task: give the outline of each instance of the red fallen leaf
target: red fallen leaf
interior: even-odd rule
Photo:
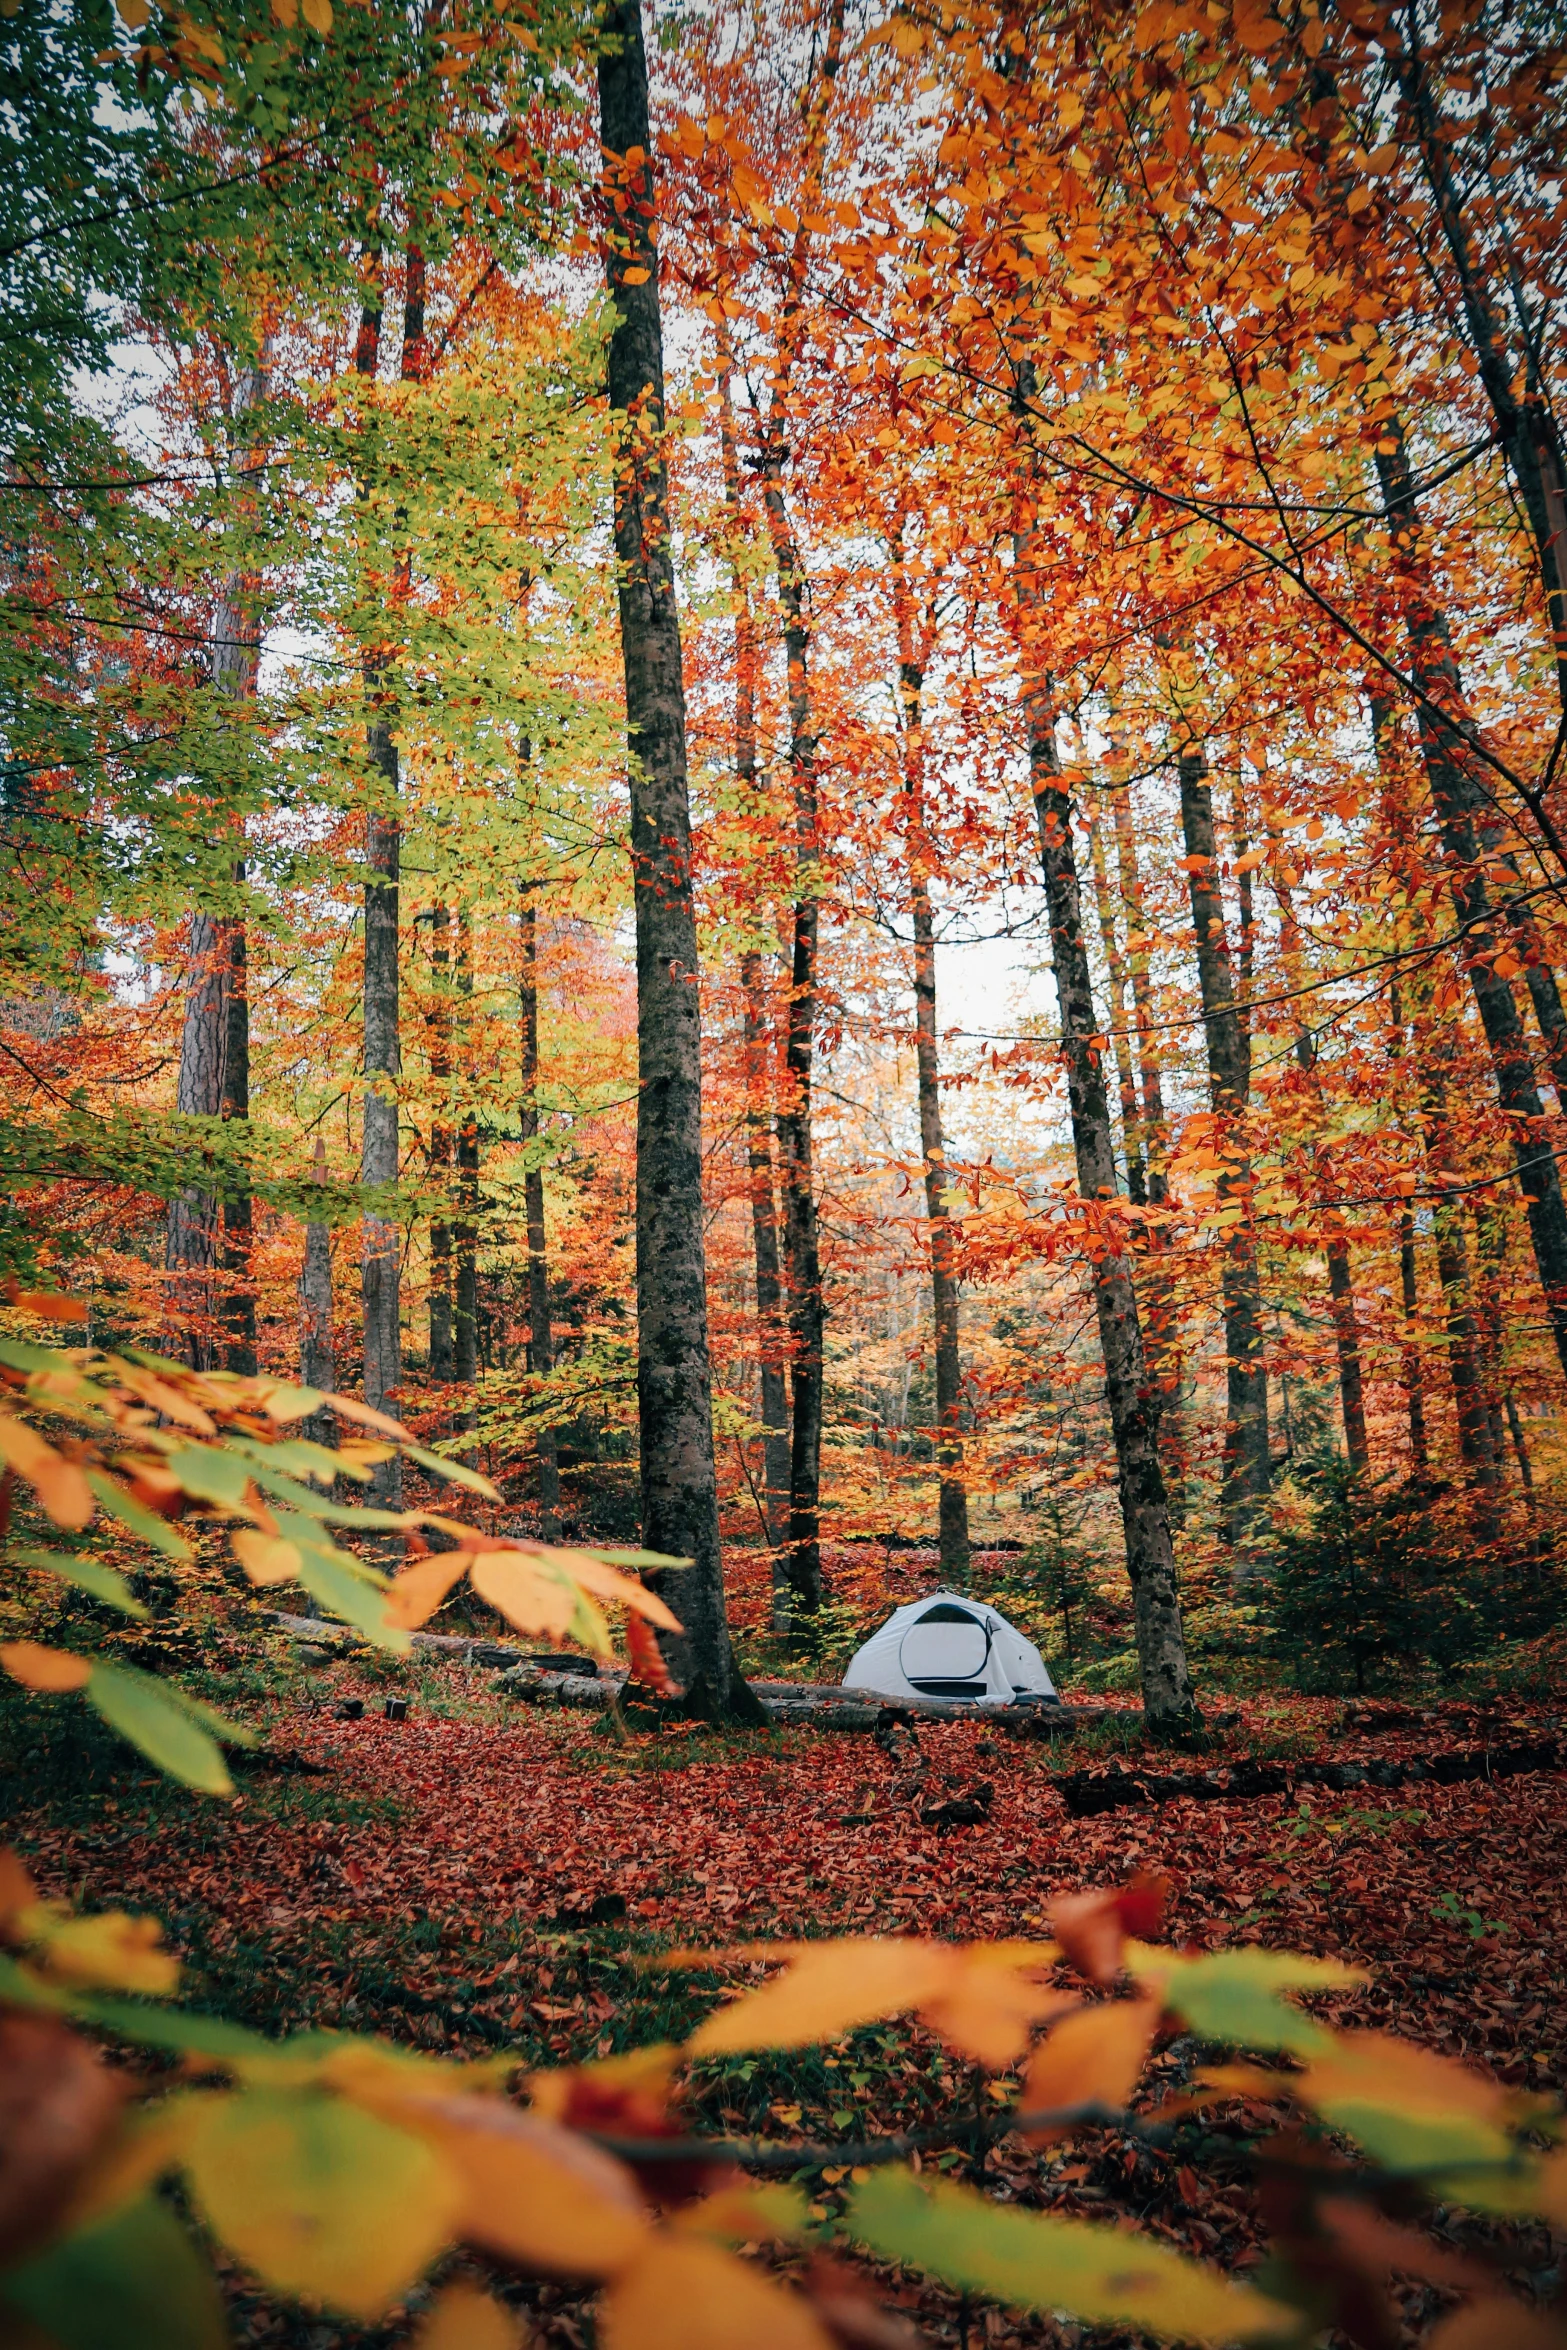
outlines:
[[[1124,1887],[1068,1896],[1054,1903],[1049,1917],[1052,1928],[1069,1962],[1094,1982],[1109,1983],[1120,1972],[1125,1938],[1149,1940],[1157,1936],[1172,1887],[1172,1878],[1161,1872],[1142,1871]]]
[[[682,1692],[671,1676],[652,1627],[638,1616],[629,1613],[626,1620],[627,1647],[631,1678],[663,1698],[678,1698]]]

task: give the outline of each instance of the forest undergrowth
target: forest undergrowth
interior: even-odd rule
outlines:
[[[902,1763],[866,1737],[788,1730],[745,1736],[693,1727],[617,1739],[597,1717],[507,1710],[478,1671],[405,1665],[409,1717],[386,1720],[387,1668],[343,1659],[311,1674],[309,1691],[233,1706],[266,1734],[231,1806],[194,1808],[165,1782],[125,1775],[109,1738],[13,1698],[0,1721],[17,1845],[44,1891],[90,1909],[110,1900],[160,1915],[187,1969],[185,2003],[269,2031],[335,2025],[455,2057],[506,2049],[540,2066],[586,2061],[688,2034],[712,2001],[708,1977],[659,1971],[659,1953],[692,1942],[712,1951],[756,1937],[928,1932],[956,1940],[1036,1933],[1060,1896],[1149,1869],[1173,1878],[1168,1934],[1178,1946],[1307,1948],[1365,1968],[1368,1985],[1321,2004],[1328,2021],[1385,2028],[1487,2067],[1511,2085],[1547,2095],[1567,2088],[1567,1891],[1562,1880],[1561,1777],[1542,1772],[1488,1784],[1161,1806],[1144,1814],[1070,1820],[1050,1780],[1085,1752],[1007,1739],[979,1722],[919,1726],[928,1782],[994,1786],[989,1818],[945,1832],[921,1827]],[[701,2067],[688,2108],[696,2127],[822,2146],[924,2126],[971,2103],[966,2066],[920,2027],[891,2022],[818,2048],[727,2058]],[[1211,2163],[1198,2172],[1104,2130],[1040,2152],[1006,2139],[983,2158],[985,2181],[1024,2201],[1090,2217],[1112,2200],[1165,2240],[1233,2268],[1260,2256],[1255,2183]],[[1456,1733],[1439,1711],[1367,1731],[1341,1703],[1273,1697],[1239,1699],[1233,1727],[1212,1734],[1215,1757],[1316,1752],[1362,1763],[1441,1751]],[[236,2287],[240,2339],[277,2344],[390,2343],[398,2330],[306,2323]],[[960,2339],[968,2318],[954,2295],[930,2283],[890,2290],[936,2339]],[[581,2304],[561,2287],[529,2288],[541,2340],[581,2344]],[[1192,2043],[1175,2040],[1153,2062],[1139,2104],[1155,2102],[1190,2072]],[[995,2313],[975,2322],[984,2342],[1060,2340],[1051,2322]],[[1554,1722],[1547,1705],[1518,1699],[1490,1714],[1492,1731]],[[974,2159],[960,2142],[926,2162],[967,2178]],[[817,2162],[803,2180],[825,2211],[837,2184]],[[1411,2322],[1431,2314],[1432,2288],[1408,2287]],[[365,1718],[340,1721],[334,1709],[357,1693]]]

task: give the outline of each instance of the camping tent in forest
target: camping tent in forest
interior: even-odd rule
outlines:
[[[845,1673],[843,1685],[904,1699],[938,1698],[1004,1705],[1020,1697],[1054,1699],[1057,1694],[1038,1650],[992,1606],[941,1589],[921,1600],[902,1607],[857,1651]]]

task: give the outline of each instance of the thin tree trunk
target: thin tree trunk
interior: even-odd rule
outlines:
[[[366,1187],[395,1188],[400,1170],[398,1093],[401,1074],[399,937],[400,933],[400,758],[396,738],[397,700],[384,684],[385,660],[366,662],[368,760],[377,780],[367,818],[363,1004],[365,1086],[362,1119],[361,1180]],[[373,1409],[395,1412],[401,1384],[401,1230],[397,1222],[371,1210],[363,1219],[361,1278],[364,1326],[364,1396]],[[408,244],[400,376],[407,383],[422,376],[425,344],[425,265],[420,247]],[[397,1455],[376,1467],[370,1494],[379,1507],[401,1506],[402,1462]],[[361,373],[374,374],[379,354],[379,331],[371,341],[366,311],[355,363]],[[407,594],[410,557],[399,557],[399,593]]]
[[[700,1019],[681,645],[672,556],[665,430],[662,328],[653,227],[655,200],[640,0],[611,0],[601,21],[614,46],[599,59],[598,84],[608,200],[607,275],[617,319],[609,350],[609,401],[618,431],[614,499],[619,611],[631,762],[631,827],[638,980],[637,1254],[638,1384],[644,1538],[649,1548],[687,1558],[692,1564],[661,1579],[685,1629],[667,1640],[672,1661],[717,1712],[743,1709],[750,1694],[734,1667],[724,1604],[712,1422],[702,1198]]]
[[[1221,1198],[1239,1207],[1239,1218],[1226,1239],[1222,1281],[1227,1380],[1227,1413],[1220,1520],[1227,1542],[1243,1544],[1255,1534],[1271,1482],[1266,1368],[1262,1348],[1262,1300],[1255,1237],[1249,1221],[1251,1170],[1244,1156],[1229,1159],[1219,1187]],[[1211,795],[1203,753],[1197,750],[1181,754],[1178,765],[1189,889],[1203,1009],[1212,1108],[1221,1125],[1220,1145],[1228,1154],[1246,1111],[1250,1082],[1250,1045],[1236,1001],[1217,868]]]
[[[223,1267],[227,1279],[224,1309],[227,1337],[224,1353],[225,1368],[241,1376],[253,1377],[257,1372],[256,1309],[252,1262],[253,1200],[248,1188],[228,1192],[223,1209]],[[250,1112],[250,1061],[247,936],[243,919],[235,918],[225,925],[228,949],[227,1031],[223,1073],[222,1118],[248,1124]],[[241,860],[234,869],[237,884],[245,881],[245,864]]]
[[[922,701],[924,677],[923,648],[917,646],[900,541],[893,548],[893,590],[898,639],[906,813],[904,825],[914,952],[917,1084],[933,1305],[936,1422],[934,1447],[939,1484],[939,1559],[943,1583],[965,1590],[970,1572],[970,1538],[963,1470],[960,1305],[940,1103],[934,918],[928,879],[934,856],[926,827]]]
[[[537,910],[532,884],[525,887],[519,905],[522,1054],[520,1132],[525,1151],[524,1198],[527,1245],[529,1317],[528,1368],[536,1379],[547,1382],[554,1368],[543,1178],[537,1147],[540,1134]],[[536,1439],[537,1473],[541,1531],[545,1540],[553,1539],[560,1506],[557,1434],[553,1426],[540,1425]]]
[[[1424,1386],[1419,1343],[1418,1271],[1414,1217],[1406,1207],[1399,1215],[1399,1254],[1401,1299],[1405,1329],[1401,1345],[1401,1364],[1406,1395],[1411,1461],[1415,1477],[1422,1480],[1429,1474],[1429,1442],[1425,1417]]]
[[[1420,533],[1407,461],[1396,428],[1388,427],[1374,457],[1389,518],[1394,572],[1417,680],[1426,699],[1419,707],[1419,737],[1443,843],[1453,901],[1465,931],[1461,951],[1491,1056],[1498,1096],[1511,1128],[1517,1179],[1525,1200],[1536,1263],[1559,1358],[1567,1370],[1567,1214],[1558,1167],[1544,1136],[1543,1109],[1521,1020],[1509,981],[1494,968],[1501,949],[1491,914],[1475,806],[1484,805],[1471,754],[1469,718],[1445,620],[1427,599],[1419,580]]]
[[[171,1345],[199,1368],[214,1368],[218,1356],[217,1321],[226,1324],[225,1366],[248,1376],[256,1370],[254,1298],[250,1287],[252,1206],[248,1189],[220,1193],[192,1186],[170,1202],[166,1236],[167,1295],[177,1323]],[[215,918],[199,911],[191,917],[188,945],[189,980],[175,1102],[182,1115],[249,1121],[249,1044],[245,930],[242,917]],[[215,691],[238,703],[254,698],[258,666],[250,581],[238,573],[227,578],[213,608],[208,651],[208,682]],[[234,381],[230,423],[238,428],[264,396],[270,345],[264,338],[258,361]],[[219,1300],[219,1264],[229,1279]],[[234,866],[236,882],[244,883],[243,859]]]
[[[199,911],[190,918],[187,945],[187,988],[175,1106],[181,1115],[213,1119],[221,1117],[224,1097],[224,1062],[228,1040],[229,944],[226,925]],[[191,1186],[170,1201],[166,1239],[167,1295],[171,1316],[170,1348],[202,1370],[215,1366],[214,1315],[220,1227],[218,1192]]]
[[[755,947],[742,950],[743,1031],[747,1108],[747,1151],[756,1287],[766,1535],[772,1547],[772,1623],[777,1632],[789,1629],[791,1592],[787,1540],[790,1504],[791,1450],[786,1374],[787,1336],[780,1269],[772,1151],[772,1025],[762,952]],[[726,502],[731,536],[731,587],[735,602],[735,765],[743,801],[749,806],[757,787],[757,691],[761,657],[748,580],[738,556],[745,529],[731,391],[733,360],[726,333],[719,334],[721,388],[720,439]]]
[[[815,736],[812,730],[806,590],[799,549],[790,527],[781,481],[782,455],[770,450],[764,492],[784,617],[797,882],[785,1051],[786,1098],[778,1116],[789,1283],[792,1415],[789,1536],[791,1609],[797,1617],[813,1616],[821,1604],[820,1461],[823,1418],[823,1355],[825,1322],[813,1164],[812,1094],[819,918],[820,850]]]
[[[1499,439],[1521,498],[1533,538],[1564,722],[1567,718],[1567,470],[1560,433],[1531,343],[1521,370],[1516,362],[1467,230],[1462,198],[1412,9],[1403,17],[1409,40],[1396,63],[1397,80],[1415,127],[1422,161],[1454,268],[1480,378],[1492,410]],[[1559,858],[1561,845],[1547,832]]]
[[[1112,1049],[1117,1073],[1128,1196],[1135,1205],[1146,1206],[1148,1197],[1137,1094],[1128,1026],[1128,971],[1119,943],[1110,887],[1102,824],[1097,809],[1089,814],[1089,835],[1093,882],[1100,935],[1109,977]]]
[[[453,1376],[455,1384],[468,1390],[466,1410],[471,1426],[478,1369],[478,1308],[477,1223],[479,1196],[480,1146],[477,1113],[473,1099],[475,1077],[472,1034],[472,948],[470,918],[465,908],[457,915],[457,986],[461,1049],[457,1059],[462,1105],[456,1135],[457,1217],[453,1226],[454,1291],[453,1314]]]
[[[1480,1371],[1477,1335],[1471,1308],[1471,1282],[1462,1210],[1454,1198],[1437,1201],[1432,1222],[1439,1282],[1443,1293],[1450,1384],[1453,1391],[1460,1453],[1475,1492],[1475,1530],[1481,1540],[1494,1540],[1501,1529],[1496,1502],[1500,1481]],[[1422,1065],[1427,1157],[1434,1181],[1458,1187],[1459,1175],[1452,1137],[1445,1080],[1438,1062],[1448,1051],[1445,1044],[1429,1051]]]
[[[1127,963],[1136,1023],[1142,1111],[1139,1132],[1145,1158],[1148,1204],[1157,1211],[1168,1206],[1168,1131],[1163,1100],[1147,925],[1129,780],[1113,793],[1118,882],[1128,924]],[[1156,1377],[1161,1395],[1160,1442],[1173,1522],[1178,1529],[1184,1524],[1187,1454],[1184,1433],[1184,1356],[1173,1279],[1165,1254],[1166,1236],[1157,1223],[1151,1228],[1149,1254],[1145,1266],[1145,1343],[1150,1372]]]
[[[763,955],[754,947],[741,953],[742,1012],[747,1100],[747,1151],[756,1288],[767,1535],[773,1547],[773,1629],[788,1630],[790,1593],[787,1542],[789,1524],[791,1451],[786,1373],[787,1335],[779,1254],[772,1151],[771,1072],[773,1032]]]
[[[331,1244],[330,1226],[318,1220],[307,1221],[299,1287],[300,1319],[300,1358],[302,1383],[323,1392],[335,1391],[336,1381]],[[303,1432],[319,1443],[330,1444],[334,1426],[332,1412],[324,1406],[302,1422]],[[325,1145],[318,1135],[312,1173],[317,1184],[326,1182]]]
[[[432,1005],[429,1054],[433,1102],[427,1165],[432,1186],[444,1195],[448,1191],[454,1141],[450,1124],[451,1077],[450,914],[446,905],[436,905],[431,912]],[[452,1241],[450,1224],[443,1218],[431,1223],[428,1309],[430,1380],[448,1384],[454,1376],[452,1313]]]
[[[1118,1468],[1119,1495],[1145,1711],[1150,1728],[1164,1733],[1181,1729],[1198,1719],[1188,1672],[1166,1493],[1159,1458],[1157,1388],[1147,1373],[1131,1261],[1126,1251],[1090,1229],[1091,1275]],[[1090,1216],[1098,1202],[1113,1203],[1116,1191],[1114,1143],[1084,936],[1071,828],[1071,803],[1062,783],[1056,746],[1054,699],[1026,643],[1028,622],[1040,599],[1032,548],[1019,533],[1014,571],[1024,633],[1030,780],[1039,829],[1079,1190]]]
[[[1354,1474],[1369,1479],[1371,1462],[1365,1411],[1363,1373],[1355,1315],[1350,1251],[1339,1210],[1323,1203],[1324,1237],[1346,1451]],[[1286,987],[1296,993],[1304,980],[1301,932],[1279,837],[1271,835],[1270,879],[1280,915],[1282,964]],[[1318,1127],[1326,1123],[1326,1107],[1319,1070],[1316,1039],[1308,1024],[1296,1020],[1295,1058],[1312,1091]],[[1334,1189],[1331,1163],[1324,1148],[1313,1149],[1319,1203],[1330,1200]]]

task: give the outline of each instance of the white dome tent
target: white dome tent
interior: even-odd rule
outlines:
[[[902,1607],[857,1651],[844,1675],[843,1686],[910,1701],[933,1698],[999,1705],[1025,1700],[1059,1701],[1039,1651],[991,1606],[945,1589]]]

